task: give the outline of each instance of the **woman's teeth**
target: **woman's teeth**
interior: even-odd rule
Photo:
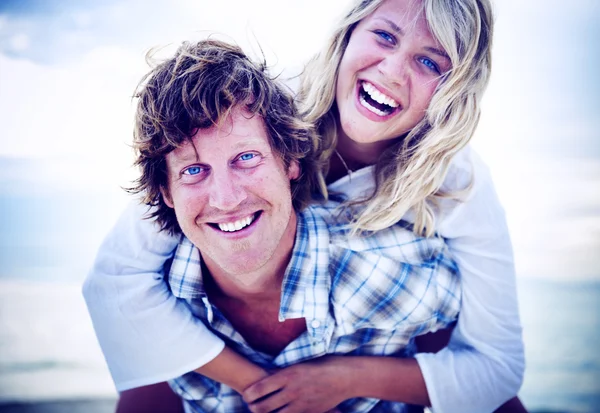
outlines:
[[[382,93],[378,90],[371,84],[367,82],[362,82],[362,88],[372,99],[381,104],[384,104],[393,108],[399,107],[399,103],[392,98]]]
[[[254,214],[245,218],[236,221],[231,223],[219,223],[218,226],[221,231],[228,232],[233,232],[238,231],[248,226],[252,223],[254,219]]]
[[[359,100],[363,107],[364,107],[370,111],[380,116],[384,116],[388,114],[390,112],[385,112],[374,107],[369,104],[363,97],[364,96],[360,96],[359,99]]]
[[[361,105],[373,113],[379,116],[384,116],[389,115],[392,111],[399,106],[399,103],[392,98],[382,93],[373,85],[363,80],[360,87],[359,98]]]

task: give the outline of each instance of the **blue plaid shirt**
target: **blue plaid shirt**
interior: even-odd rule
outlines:
[[[441,238],[420,238],[414,235],[409,224],[401,222],[387,229],[363,236],[349,237],[347,224],[333,206],[313,206],[298,214],[297,232],[292,256],[283,280],[279,320],[305,318],[307,330],[292,342],[276,357],[253,350],[216,307],[210,303],[204,291],[199,251],[187,238],[182,237],[170,269],[169,282],[174,295],[187,301],[195,315],[201,319],[234,350],[267,369],[281,368],[328,354],[409,356],[414,353],[413,337],[443,328],[456,321],[460,305],[460,286],[457,268]],[[183,398],[186,412],[249,412],[240,395],[229,387],[192,372],[170,381],[170,386]],[[404,404],[356,397],[337,406],[343,412],[404,412],[408,408]]]

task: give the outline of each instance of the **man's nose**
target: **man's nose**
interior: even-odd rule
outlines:
[[[247,198],[247,194],[243,185],[239,182],[239,178],[234,176],[234,174],[226,172],[219,172],[213,170],[209,199],[210,206],[222,210],[230,210],[234,209]]]

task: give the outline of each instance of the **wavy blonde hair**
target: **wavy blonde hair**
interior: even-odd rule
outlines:
[[[422,5],[430,30],[450,57],[452,69],[444,75],[434,94],[424,117],[408,134],[383,152],[375,168],[375,187],[371,197],[353,202],[349,206],[361,205],[354,219],[353,232],[376,231],[390,226],[399,221],[411,208],[415,214],[414,232],[420,235],[430,236],[434,234],[435,220],[435,207],[439,198],[456,197],[470,188],[455,194],[442,193],[440,189],[454,155],[470,141],[480,118],[480,101],[489,79],[491,68],[491,49],[493,25],[492,7],[489,0],[423,0]],[[298,98],[299,110],[304,119],[315,124],[321,138],[314,142],[322,161],[329,159],[335,149],[339,114],[334,100],[339,66],[353,30],[360,21],[375,11],[386,0],[358,0],[334,32],[325,49],[308,63],[302,75]]]

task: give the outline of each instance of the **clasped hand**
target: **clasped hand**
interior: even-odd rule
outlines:
[[[340,412],[334,407],[343,401],[351,397],[347,392],[350,387],[348,383],[350,377],[345,371],[341,356],[328,356],[291,366],[278,371],[267,377],[253,384],[241,394],[253,413],[264,413],[277,411],[279,413],[331,413]]]

